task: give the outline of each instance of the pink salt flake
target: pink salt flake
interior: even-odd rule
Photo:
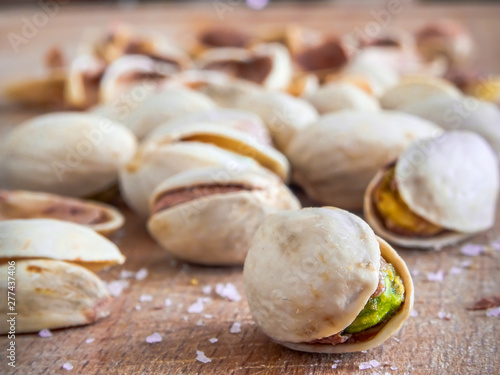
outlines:
[[[376,368],[380,366],[382,364],[378,361],[376,360],[372,360],[368,362],[370,363],[370,365],[374,368]]]
[[[93,338],[89,338],[85,340],[85,343],[89,344],[94,342],[96,340]]]
[[[204,302],[202,298],[198,298],[197,301],[188,307],[188,313],[201,313],[204,309]]]
[[[460,250],[462,254],[467,256],[474,257],[480,255],[483,251],[484,253],[485,248],[484,246],[476,244],[469,243],[464,245],[463,245]]]
[[[144,268],[141,268],[135,275],[136,280],[144,280],[148,275],[148,270]]]
[[[68,371],[72,370],[74,368],[70,363],[66,363],[62,365],[62,368]]]
[[[230,329],[230,333],[234,333],[233,334],[241,332],[241,323],[237,322],[234,322],[231,328]]]
[[[486,311],[486,316],[491,317],[496,317],[500,316],[500,306],[493,308]]]
[[[52,335],[51,331],[47,329],[42,329],[44,330],[41,330],[38,334],[40,337],[45,338],[52,337]]]
[[[210,343],[214,343],[218,342],[218,339],[216,338],[210,338],[209,341]]]
[[[151,344],[154,343],[161,342],[162,340],[162,338],[160,334],[156,332],[146,338],[146,342]]]
[[[208,363],[212,361],[212,360],[205,356],[204,352],[202,351],[198,351],[198,350],[196,351],[197,355],[196,360],[201,362],[204,363]]]

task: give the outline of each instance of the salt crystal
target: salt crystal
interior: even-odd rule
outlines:
[[[209,341],[210,343],[214,343],[218,342],[218,339],[216,338],[210,338]]]
[[[338,365],[339,364],[333,364],[331,367],[332,369],[336,369]]]
[[[198,326],[203,326],[204,324],[203,320],[199,319],[201,320],[198,320],[197,325]]]
[[[135,272],[126,270],[127,269],[122,269],[120,273],[120,278],[125,279],[134,278],[136,274]]]
[[[396,337],[392,338],[397,342],[399,343],[401,341]]]
[[[47,329],[42,329],[44,330],[41,330],[38,334],[40,337],[45,338],[52,337],[52,335],[51,331]]]
[[[71,364],[67,363],[66,363],[62,365],[62,368],[68,371],[72,370],[74,368]]]
[[[231,328],[230,329],[230,333],[234,333],[233,334],[241,332],[241,324],[238,322],[234,322]]]
[[[484,246],[476,244],[468,243],[470,244],[466,244],[461,247],[461,253],[467,256],[469,256],[474,257],[479,255],[485,250]]]
[[[136,274],[135,276],[136,280],[144,280],[148,275],[148,270],[144,268],[141,268]]]
[[[461,262],[460,261],[460,266],[463,268],[467,268],[471,266],[472,265],[472,261],[470,260],[465,260]]]
[[[139,297],[139,302],[149,302],[153,300],[153,296],[146,294],[144,294]]]
[[[94,342],[96,340],[93,338],[89,338],[85,340],[85,343],[89,344]]]
[[[203,299],[199,298],[198,297],[197,301],[188,307],[188,313],[200,313],[202,312],[204,308]]]
[[[428,272],[426,276],[427,276],[427,280],[437,282],[442,282],[444,279],[444,273],[443,269],[438,271],[434,273],[432,272]]]
[[[137,304],[135,307],[135,311],[136,310],[138,311],[142,309],[141,305]]]
[[[217,283],[215,289],[216,293],[222,297],[229,299],[231,301],[239,301],[241,300],[241,296],[238,292],[235,286],[231,283],[227,283],[225,284],[221,283]]]
[[[398,367],[396,366],[391,366],[390,369],[394,371],[398,370]]]
[[[366,354],[367,352],[367,350],[364,350],[360,352]]]
[[[490,245],[494,250],[499,251],[500,249],[500,238],[496,238],[498,239],[492,241],[490,244]]]
[[[463,270],[461,269],[463,268],[456,267],[452,267],[449,272],[450,274],[455,275],[461,274]]]
[[[500,316],[500,306],[498,307],[497,307],[490,309],[486,311],[486,315],[489,317],[496,317]]]
[[[205,294],[209,295],[212,291],[212,286],[208,285],[206,285],[202,287],[202,292]]]
[[[165,306],[167,306],[167,307],[172,305],[172,302],[170,298],[166,298],[165,301]]]
[[[160,334],[156,332],[146,338],[146,342],[152,344],[150,343],[155,343],[163,341],[162,340],[162,338]]]
[[[421,272],[417,269],[413,269],[409,272],[411,272],[412,276],[418,276],[420,273]]]
[[[376,360],[372,360],[368,362],[370,363],[370,365],[374,368],[376,368],[380,366],[382,364],[378,361]]]
[[[196,360],[202,362],[202,363],[206,363],[211,362],[211,359],[207,358],[204,353],[204,352],[196,350],[197,355]]]
[[[451,318],[451,314],[449,313],[447,313],[443,311],[439,311],[438,313],[438,317],[441,319],[450,320]]]
[[[359,365],[359,369],[362,370],[368,369],[372,368],[371,364],[368,362],[363,362]]]
[[[334,363],[339,363],[342,361],[339,359],[335,360],[334,359]]]
[[[210,314],[206,314],[203,316],[207,319],[212,319],[213,316]]]
[[[416,317],[418,316],[418,312],[417,311],[413,309],[410,313],[411,318],[412,317]]]
[[[119,297],[122,293],[124,289],[128,288],[130,284],[127,280],[116,280],[105,284],[110,294],[115,297]]]

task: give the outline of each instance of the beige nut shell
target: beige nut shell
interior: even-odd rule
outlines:
[[[158,199],[168,191],[199,186],[214,185],[220,186],[229,185],[240,185],[252,189],[206,196],[162,210],[152,215],[148,223],[149,232],[162,247],[177,257],[190,262],[208,265],[242,265],[254,233],[267,215],[280,211],[300,208],[300,203],[278,177],[262,168],[233,171],[218,167],[188,171],[169,178],[159,185],[153,194],[150,202],[151,208]]]
[[[398,157],[413,140],[438,134],[442,131],[429,122],[414,116],[409,116],[403,113],[387,111],[373,112],[365,111],[345,110],[323,116],[318,122],[302,130],[295,138],[288,150],[288,155],[293,168],[293,178],[306,192],[308,196],[321,203],[348,209],[362,209],[364,192],[371,179],[381,167]]]
[[[274,340],[292,349],[313,352],[339,353],[365,350],[380,344],[397,331],[408,316],[413,304],[413,290],[410,275],[404,263],[384,241],[378,239],[368,225],[356,216],[340,209],[325,208],[310,208],[271,215],[263,223],[255,235],[245,263],[244,272],[245,289],[250,308],[256,322],[265,333]],[[393,264],[405,283],[406,301],[401,311],[387,323],[377,335],[368,341],[335,345],[312,345],[307,342],[333,335],[340,332],[352,323],[378,285],[381,250],[384,258]]]
[[[106,118],[89,114],[64,112],[39,116],[25,122],[10,132],[2,144],[0,151],[0,188],[12,190],[19,189],[52,193],[76,197],[91,196],[108,188],[116,182],[119,168],[127,163],[136,150],[136,140],[133,134],[123,126]]]
[[[15,266],[16,291],[16,333],[35,332],[45,329],[51,329],[90,324],[109,315],[109,306],[111,299],[104,284],[95,274],[83,267],[62,261],[35,259],[30,260],[17,260]],[[0,292],[6,296],[9,290],[6,283],[10,275],[8,263],[0,264]],[[1,298],[0,303],[0,311],[5,317],[9,311],[8,298]],[[6,334],[10,328],[6,318],[0,322],[0,334]]]
[[[49,219],[20,219],[16,220],[0,221],[0,259],[6,259],[43,258],[66,261],[80,264],[85,267],[95,270],[114,264],[123,264],[126,260],[116,245],[90,228],[80,225],[64,221]]]
[[[102,222],[87,224],[84,225],[103,235],[110,235],[123,226],[124,222],[124,218],[120,211],[109,205],[98,202],[75,199],[57,195],[37,192],[25,191],[4,191],[0,190],[0,220],[26,219],[37,218],[53,218],[52,210],[56,211],[60,208],[68,207],[77,211],[73,220],[67,220],[79,224],[78,219],[78,211],[84,211],[87,209],[99,212],[104,219]]]

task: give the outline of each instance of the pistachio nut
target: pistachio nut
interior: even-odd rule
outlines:
[[[119,168],[127,163],[136,150],[136,139],[130,131],[120,124],[96,115],[72,112],[61,112],[38,116],[19,125],[8,134],[0,150],[0,188],[10,190],[25,190],[46,192],[76,197],[87,197],[103,191],[116,183]]]
[[[0,190],[0,221],[5,220],[21,219],[44,218],[68,221],[78,224],[85,225],[103,235],[110,235],[123,226],[124,222],[124,218],[120,211],[109,205],[97,202],[87,201],[51,194],[36,192],[18,190],[14,191]]]
[[[336,208],[324,207],[281,212],[268,216],[261,225],[254,236],[245,262],[243,275],[246,295],[251,312],[257,324],[265,334],[275,341],[294,350],[322,353],[342,353],[368,350],[383,343],[398,331],[409,316],[413,306],[414,294],[412,279],[405,263],[391,246],[376,236],[370,227],[356,215]]]
[[[46,107],[64,107],[64,90],[66,79],[66,75],[62,72],[58,72],[45,77],[24,79],[7,84],[4,90],[4,96],[8,101],[25,106]]]
[[[49,259],[65,261],[75,263],[92,270],[98,270],[110,265],[124,264],[125,258],[115,244],[86,226],[64,221],[52,219],[17,219],[0,221],[0,260],[17,259]]]
[[[35,332],[45,329],[53,329],[90,324],[109,315],[109,304],[111,299],[103,282],[92,272],[80,266],[62,261],[35,259],[15,261],[15,276],[16,284],[15,289],[16,333]],[[8,292],[12,291],[8,283],[8,276],[12,275],[12,267],[7,263],[2,263],[0,267],[0,293],[6,297],[0,299],[0,311],[5,317],[10,311],[9,306]],[[7,334],[10,328],[8,320],[3,318],[0,327],[0,334]]]
[[[495,219],[495,209],[499,191],[499,182],[498,161],[491,147],[478,134],[462,131],[445,132],[440,137],[417,140],[410,145],[395,163],[382,168],[370,183],[365,193],[364,204],[365,216],[368,222],[380,236],[398,245],[416,248],[440,248],[457,242],[492,227]]]
[[[287,153],[293,168],[293,180],[303,188],[308,196],[320,203],[352,210],[362,209],[364,192],[370,180],[382,166],[395,159],[415,139],[432,136],[441,132],[439,128],[431,123],[417,117],[398,112],[384,111],[365,111],[345,110],[320,117],[319,121],[298,133],[291,143]]]
[[[150,205],[151,216],[148,223],[149,232],[163,248],[179,258],[191,262],[209,265],[232,265],[243,264],[252,236],[266,216],[274,212],[300,208],[300,203],[276,175],[262,168],[254,168],[232,171],[219,167],[214,167],[187,171],[166,179],[157,187],[151,196]]]

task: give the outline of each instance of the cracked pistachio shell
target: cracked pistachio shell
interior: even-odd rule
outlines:
[[[64,98],[67,103],[74,108],[87,108],[97,103],[99,99],[98,95],[99,89],[98,79],[103,73],[106,67],[104,61],[92,55],[84,54],[78,56],[72,60],[68,73],[64,89]],[[90,77],[94,79],[89,79]]]
[[[213,109],[217,106],[210,98],[198,92],[184,88],[168,88],[164,90],[147,94],[134,104],[134,106],[130,106],[124,103],[117,105],[115,103],[102,105],[94,109],[94,113],[107,117],[115,121],[119,121],[132,131],[141,140],[157,127],[168,121],[187,114]]]
[[[399,110],[406,106],[426,99],[436,95],[445,95],[451,98],[459,98],[461,95],[460,90],[450,82],[440,78],[429,76],[419,75],[403,77],[400,82],[394,86],[386,90],[380,98],[380,104],[385,109]]]
[[[0,259],[29,259],[44,258],[71,262],[79,264],[90,269],[97,270],[110,265],[123,264],[125,259],[116,245],[90,228],[80,225],[64,221],[49,219],[19,219],[13,220],[0,221]]]
[[[376,111],[380,109],[380,106],[376,98],[374,97],[355,85],[347,82],[331,82],[319,88],[315,93],[308,97],[309,102],[315,107],[320,114],[322,114],[339,111],[344,109],[348,109],[372,111]]]
[[[408,317],[413,305],[413,287],[411,277],[405,263],[386,242],[378,238],[364,221],[349,212],[328,207],[283,212],[268,216],[255,234],[244,265],[244,282],[248,303],[255,321],[265,334],[275,341],[292,349],[309,352],[332,353],[355,352],[369,349],[381,344],[398,331]],[[405,287],[405,301],[401,309],[373,336],[363,341],[339,344],[309,344],[309,342],[339,333],[351,324],[364,307],[378,285],[381,256],[394,267],[402,279]]]
[[[36,117],[21,124],[12,130],[3,142],[0,151],[0,188],[11,190],[19,189],[52,193],[75,197],[91,196],[109,188],[116,182],[119,168],[127,163],[136,150],[136,139],[130,131],[120,124],[99,116],[81,113],[62,112],[48,114]]]
[[[0,190],[0,220],[44,218],[68,221],[87,226],[102,235],[110,235],[123,226],[124,222],[124,218],[120,211],[109,205],[98,202],[82,200],[51,194],[19,190],[15,191]]]
[[[307,101],[282,92],[264,92],[254,95],[243,97],[236,103],[235,107],[240,109],[254,112],[260,116],[268,128],[275,144],[279,150],[286,153],[289,145],[292,140],[299,131],[318,120],[318,114],[315,108]]]
[[[62,261],[35,259],[16,261],[15,268],[16,290],[16,333],[35,332],[45,329],[53,329],[90,324],[109,315],[109,304],[111,299],[103,282],[92,272],[80,266]],[[7,284],[9,273],[8,263],[0,264],[0,292],[6,297],[9,290]],[[8,298],[0,298],[0,311],[5,317],[9,311]],[[9,324],[6,319],[2,319],[0,326],[0,334],[5,334],[9,332]]]
[[[498,161],[490,146],[479,136],[471,132],[459,131],[452,131],[435,138],[417,140],[411,144],[399,158],[396,164],[395,179],[402,199],[412,211],[428,221],[449,230],[436,236],[424,238],[409,237],[395,234],[385,229],[374,210],[372,201],[373,191],[383,176],[383,171],[376,175],[370,184],[365,195],[365,211],[367,220],[381,236],[394,243],[402,246],[422,248],[438,248],[456,243],[478,232],[486,230],[493,226],[495,218],[495,209],[499,191],[499,182]]]
[[[302,130],[293,140],[288,150],[288,156],[293,168],[293,180],[299,184],[311,198],[321,203],[352,210],[362,210],[364,192],[371,179],[381,167],[398,157],[413,140],[438,134],[442,131],[431,123],[417,117],[398,112],[384,111],[375,112],[366,111],[345,110],[321,117],[319,121]]]
[[[277,176],[262,168],[257,168],[229,171],[223,168],[217,167],[188,171],[164,180],[155,190],[150,201],[151,210],[161,198],[170,192],[181,195],[184,188],[189,192],[198,187],[203,195],[203,189],[209,187],[240,186],[241,190],[211,194],[206,189],[207,195],[158,211],[151,216],[148,223],[149,232],[163,248],[177,257],[190,262],[208,265],[232,265],[243,264],[252,236],[267,215],[284,210],[299,209],[301,204]]]
[[[492,147],[498,156],[500,153],[500,117],[500,110],[497,105],[473,98],[468,96],[455,98],[447,95],[436,95],[426,99],[412,103],[401,108],[402,111],[421,117],[438,125],[446,130],[463,130],[475,132],[483,137]]]

